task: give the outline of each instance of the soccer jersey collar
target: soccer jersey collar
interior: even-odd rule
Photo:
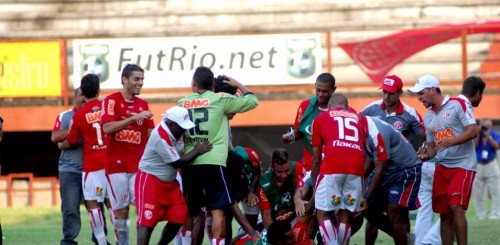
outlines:
[[[462,94],[459,94],[457,97],[465,101],[468,105],[472,106],[472,105],[468,98]]]
[[[174,146],[177,142],[177,138],[176,140],[175,138],[167,125],[166,125],[164,120],[161,120],[160,125],[161,128],[166,131],[169,137],[172,141],[172,142]]]
[[[450,97],[449,95],[446,95],[441,104],[440,110],[442,109],[445,104],[449,101]],[[434,109],[435,108],[431,106],[430,109],[434,111],[436,113],[438,113],[438,111]]]
[[[401,101],[399,101],[398,104],[397,108],[395,113],[397,114],[395,115],[399,115],[403,113],[404,112],[404,108]],[[384,104],[382,99],[380,107],[387,112],[386,108],[385,103]],[[393,113],[386,113],[389,115],[393,115]]]

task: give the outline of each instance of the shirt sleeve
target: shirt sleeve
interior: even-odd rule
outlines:
[[[322,119],[321,115],[320,115],[313,120],[312,127],[312,145],[313,147],[318,146],[322,146],[323,144],[323,142],[321,136],[321,123]]]
[[[302,117],[310,102],[308,101],[310,100],[305,100],[303,101],[302,101],[297,110],[296,116],[295,119],[293,126],[294,129],[298,129],[299,127],[300,122],[302,119]]]
[[[61,114],[57,114],[59,115],[57,116],[54,124],[53,131],[59,131],[61,127]]]
[[[296,188],[299,188],[304,187],[304,181],[303,181],[306,170],[305,171],[304,165],[299,162],[296,162],[295,167],[295,178]]]
[[[76,145],[81,137],[80,127],[80,123],[79,116],[77,115],[75,115],[71,121],[69,129],[69,132],[66,138],[67,141],[72,145]]]
[[[257,107],[258,103],[258,99],[257,98],[254,94],[250,93],[248,93],[243,96],[235,96],[225,93],[217,93],[216,96],[221,96],[223,101],[225,110],[223,110],[227,113],[240,113],[248,111]]]
[[[412,119],[411,124],[413,131],[417,136],[421,135],[422,133],[426,133],[426,132],[423,120],[418,112],[414,111],[414,115],[413,113],[410,113]]]
[[[116,110],[115,112],[116,106],[116,102],[114,99],[110,98],[105,98],[102,103],[102,109],[104,113],[103,114],[101,118],[101,124],[104,124],[108,122],[116,121]]]
[[[258,186],[258,190],[259,208],[262,210],[271,210],[271,205],[268,199],[263,190],[260,186]]]
[[[155,145],[154,143],[155,150],[165,163],[169,163],[177,161],[180,157],[180,156],[175,146],[172,146],[168,144],[165,140],[158,140]]]

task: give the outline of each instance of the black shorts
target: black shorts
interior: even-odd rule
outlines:
[[[197,215],[200,211],[202,207],[206,207],[208,211],[218,209],[223,209],[229,207],[234,202],[230,192],[228,178],[227,179],[226,167],[217,165],[202,164],[204,165],[192,165],[183,167],[181,172],[182,174],[183,189],[185,198],[188,206],[189,212],[193,215]]]

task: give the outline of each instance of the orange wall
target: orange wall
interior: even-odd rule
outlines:
[[[0,114],[4,119],[4,131],[8,132],[19,131],[51,131],[58,113],[68,108],[61,106],[33,106],[31,107],[4,107],[0,108]],[[256,109],[246,113],[236,115],[232,122],[232,126],[266,126],[289,125],[293,123],[297,108],[301,100],[282,100],[280,101],[260,101],[259,105]],[[482,103],[475,111],[476,118],[489,117],[495,119],[500,119],[500,94],[484,94]],[[351,98],[349,102],[351,106],[359,111],[372,101],[380,99],[380,97],[372,97],[370,98]],[[155,124],[159,122],[161,118],[161,114],[174,104],[151,104],[151,109],[154,115]],[[416,109],[423,117],[426,110],[416,97],[404,97],[403,101]]]

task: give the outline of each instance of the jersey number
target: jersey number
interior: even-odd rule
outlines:
[[[359,132],[357,126],[356,128],[357,122],[355,119],[347,117],[333,117],[334,120],[337,121],[338,125],[339,132],[338,133],[339,138],[344,140],[358,142],[359,138]],[[346,128],[348,132],[347,136],[346,134]],[[350,134],[351,132],[352,130],[352,134]]]
[[[104,144],[102,139],[101,126],[98,122],[94,122],[96,123],[92,123],[92,127],[94,127],[96,129],[98,145],[101,146]]]
[[[206,108],[196,108],[192,110],[188,110],[190,119],[194,122],[195,126],[194,128],[190,129],[189,130],[189,134],[192,135],[208,135],[209,132],[207,130],[203,130],[200,128],[200,124],[209,120],[208,109]],[[194,116],[196,116],[195,120]]]

